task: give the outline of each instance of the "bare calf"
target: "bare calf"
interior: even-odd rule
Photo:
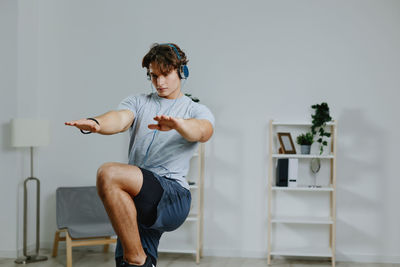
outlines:
[[[98,193],[103,202],[105,208],[115,231],[121,241],[124,252],[124,257],[126,261],[132,264],[141,265],[145,263],[146,255],[141,244],[137,221],[137,213],[135,204],[132,198],[140,192],[143,182],[143,176],[141,171],[138,167],[131,165],[119,163],[105,163],[98,169],[97,176],[97,187]]]

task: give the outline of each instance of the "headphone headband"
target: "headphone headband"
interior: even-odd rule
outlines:
[[[177,49],[175,46],[169,43],[163,43],[159,45],[167,45],[173,48],[179,60],[181,60],[181,58]]]

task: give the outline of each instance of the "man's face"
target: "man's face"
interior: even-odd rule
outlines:
[[[156,89],[159,96],[165,98],[170,99],[174,99],[180,96],[180,93],[181,81],[179,77],[176,69],[170,72],[168,75],[164,76],[157,65],[153,63],[151,63],[149,67],[150,74],[152,83]]]

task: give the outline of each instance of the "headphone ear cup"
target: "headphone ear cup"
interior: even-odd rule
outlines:
[[[188,65],[182,65],[180,69],[180,75],[182,79],[187,79],[189,76],[189,70],[187,66]]]

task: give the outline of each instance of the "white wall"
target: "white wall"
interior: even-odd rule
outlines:
[[[15,117],[17,113],[17,24],[18,2],[9,0],[11,1],[0,1],[0,93],[0,138],[1,142],[0,149],[0,185],[0,218],[1,238],[0,249],[2,256],[13,256],[17,247],[17,240],[16,242],[17,230],[16,226],[17,218],[17,186],[18,182],[17,173],[17,152],[10,147],[10,129],[9,124],[10,118]]]
[[[23,114],[25,103],[30,102],[36,116],[50,119],[52,124],[52,141],[50,146],[39,150],[38,175],[42,181],[42,241],[47,247],[51,244],[55,227],[55,190],[58,186],[94,184],[96,168],[105,161],[126,161],[127,136],[85,136],[63,125],[64,121],[98,114],[114,108],[125,95],[151,91],[140,63],[152,42],[176,42],[188,53],[191,76],[184,90],[195,95],[214,112],[217,120],[215,135],[207,146],[207,171],[205,213],[205,251],[207,255],[242,256],[262,257],[266,255],[267,121],[271,119],[298,121],[309,120],[312,104],[327,101],[331,108],[331,115],[339,121],[338,144],[337,258],[344,260],[355,260],[400,262],[400,242],[397,188],[400,184],[396,170],[399,127],[395,115],[400,113],[397,101],[399,85],[400,1],[204,1],[192,3],[185,1],[60,1],[40,0],[29,14],[37,19],[37,35],[28,37],[37,45],[37,61],[28,47],[19,43],[19,53],[28,52],[21,60],[38,67],[36,91],[26,99],[24,86],[19,85],[18,112]],[[18,82],[28,76],[21,66],[18,70]],[[29,33],[26,23],[19,31],[20,38]],[[19,10],[28,10],[29,4],[21,0]],[[1,221],[2,229],[10,227],[13,221]],[[1,239],[0,251],[10,240]],[[11,166],[19,171],[23,166],[19,162]],[[7,96],[16,99],[15,93],[8,89]],[[15,32],[6,27],[6,32],[15,36]],[[15,216],[13,207],[5,209]],[[6,113],[5,122],[14,114]],[[0,54],[7,49],[2,43]],[[19,18],[23,26],[27,18]],[[9,191],[17,191],[10,183]],[[8,152],[1,150],[2,159]],[[14,62],[12,56],[7,55],[10,62]]]

